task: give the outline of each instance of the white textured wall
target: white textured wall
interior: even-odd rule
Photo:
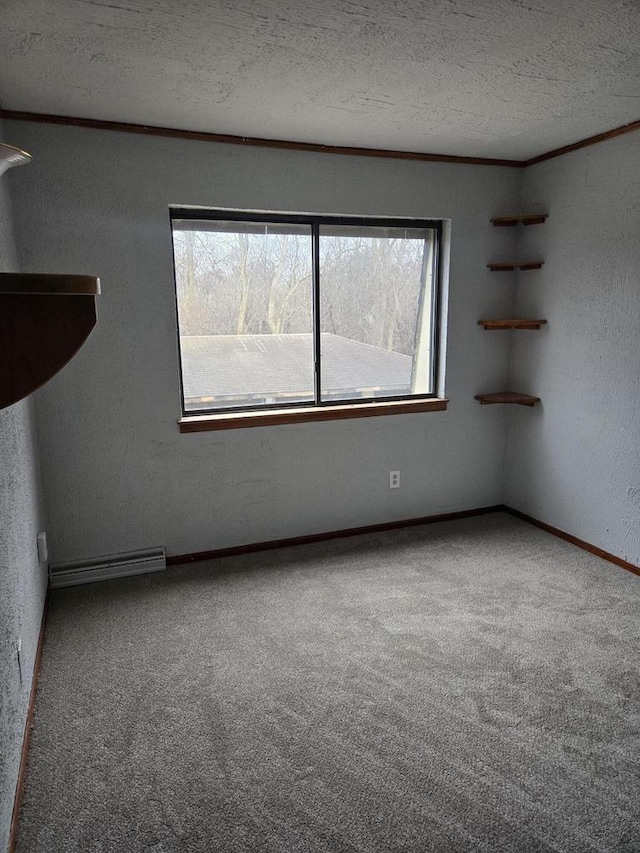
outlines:
[[[102,280],[98,325],[77,357],[36,396],[53,559],[68,560],[161,543],[172,553],[183,553],[488,505],[502,502],[502,463],[507,429],[504,410],[478,406],[472,395],[504,385],[508,360],[508,338],[486,333],[475,324],[482,313],[507,310],[512,290],[484,268],[488,258],[509,250],[513,235],[489,226],[490,215],[511,210],[519,193],[520,173],[516,169],[410,162],[249,148],[17,122],[10,125],[14,141],[34,154],[22,196],[14,201],[23,268],[29,271],[98,273]],[[168,211],[169,203],[291,211],[452,218],[451,288],[447,388],[451,401],[449,412],[184,435],[177,431],[180,408],[171,247]],[[389,492],[388,470],[402,471],[402,489]]]
[[[0,411],[0,851],[4,851],[7,846],[35,655],[42,615],[46,583],[46,570],[37,563],[36,536],[42,524],[42,517],[31,401],[23,401]],[[0,178],[0,271],[15,271],[16,265],[8,190],[9,173]],[[23,680],[21,684],[16,654],[16,641],[20,636],[22,641]]]
[[[547,224],[524,229],[523,255],[540,253],[546,262],[541,272],[522,274],[517,290],[517,314],[546,317],[550,324],[540,333],[522,332],[517,336],[512,358],[513,388],[541,396],[542,406],[512,412],[507,466],[506,502],[519,509],[633,563],[640,565],[640,134],[634,133],[526,169],[524,175],[523,197],[526,205],[548,209]]]

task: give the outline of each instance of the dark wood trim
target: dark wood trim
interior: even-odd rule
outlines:
[[[525,168],[545,161],[640,129],[640,120],[626,124],[526,160],[475,157],[359,147],[341,146],[242,136],[131,123],[4,109],[0,109],[0,119],[72,126],[95,129],[208,142],[342,155],[460,164]]]
[[[277,410],[237,412],[194,416],[185,416],[178,421],[180,433],[186,433],[303,423],[427,412],[447,410],[447,398],[432,398],[424,400],[401,400],[395,401],[296,408]]]
[[[286,547],[310,544],[336,539],[381,532],[410,527],[460,519],[499,512],[505,512],[537,527],[634,574],[640,576],[640,567],[626,561],[589,543],[507,505],[499,504],[491,506],[358,527],[288,538],[248,544],[206,551],[167,556],[167,566],[242,555]]]
[[[15,794],[9,836],[8,853],[14,853],[16,841],[19,816],[24,790],[33,721],[36,696],[37,692],[48,612],[49,595],[47,591],[44,604],[39,636],[34,663],[30,693],[24,732],[18,777]]]
[[[388,531],[403,528],[459,519],[502,511],[506,508],[502,505],[495,505],[486,507],[396,521],[288,538],[255,543],[207,551],[168,556],[166,565],[173,565],[248,554],[256,552],[294,546],[310,544],[336,539]]]
[[[532,158],[522,163],[524,168],[534,165],[592,145],[633,132],[640,129],[640,119],[610,130],[581,140],[572,144],[558,148]]]
[[[510,514],[537,527],[562,539],[580,548],[635,574],[640,576],[640,567],[633,564],[620,558],[568,533],[550,525],[509,506],[504,506],[503,509]]]
[[[521,168],[524,162],[516,160],[473,157],[360,147],[340,146],[223,134],[94,119],[0,109],[0,119],[72,126],[129,133],[253,147],[261,147],[341,155],[475,165],[512,167]]]

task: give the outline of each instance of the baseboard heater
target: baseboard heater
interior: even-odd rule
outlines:
[[[53,564],[49,568],[50,586],[53,588],[69,586],[165,570],[166,566],[165,549],[161,547],[101,557],[90,560]]]

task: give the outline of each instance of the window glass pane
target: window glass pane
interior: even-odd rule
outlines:
[[[335,225],[320,225],[321,385],[323,401],[401,396],[432,393],[432,360],[433,356],[432,303],[435,240],[433,229]]]
[[[175,219],[173,229],[177,300],[185,412],[314,401],[314,368],[312,322],[312,246],[310,225]]]

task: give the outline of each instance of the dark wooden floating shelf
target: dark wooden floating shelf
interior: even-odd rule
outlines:
[[[82,275],[46,274],[12,273],[0,273],[0,294],[29,295],[59,295],[63,296],[86,295],[100,295],[100,285],[98,277]]]
[[[484,326],[485,330],[519,329],[528,330],[539,330],[541,326],[548,322],[544,319],[532,319],[528,320],[524,319],[500,320],[499,319],[491,320],[486,319],[478,321],[478,325]]]
[[[521,223],[526,226],[544,223],[548,217],[548,214],[525,214],[521,215],[514,215],[510,216],[494,217],[491,219],[491,223],[495,226],[500,227],[511,227]]]
[[[475,395],[475,399],[479,401],[482,405],[499,404],[511,404],[522,405],[531,407],[540,402],[540,398],[538,397],[515,392],[505,391],[492,393]]]
[[[512,271],[518,269],[523,271],[540,269],[545,261],[528,261],[524,262],[496,262],[488,263],[487,266],[491,271]]]
[[[53,377],[76,354],[96,324],[96,300],[100,290],[99,278],[92,276],[0,273],[0,337],[3,347],[3,357],[0,361],[0,410],[27,396]]]

